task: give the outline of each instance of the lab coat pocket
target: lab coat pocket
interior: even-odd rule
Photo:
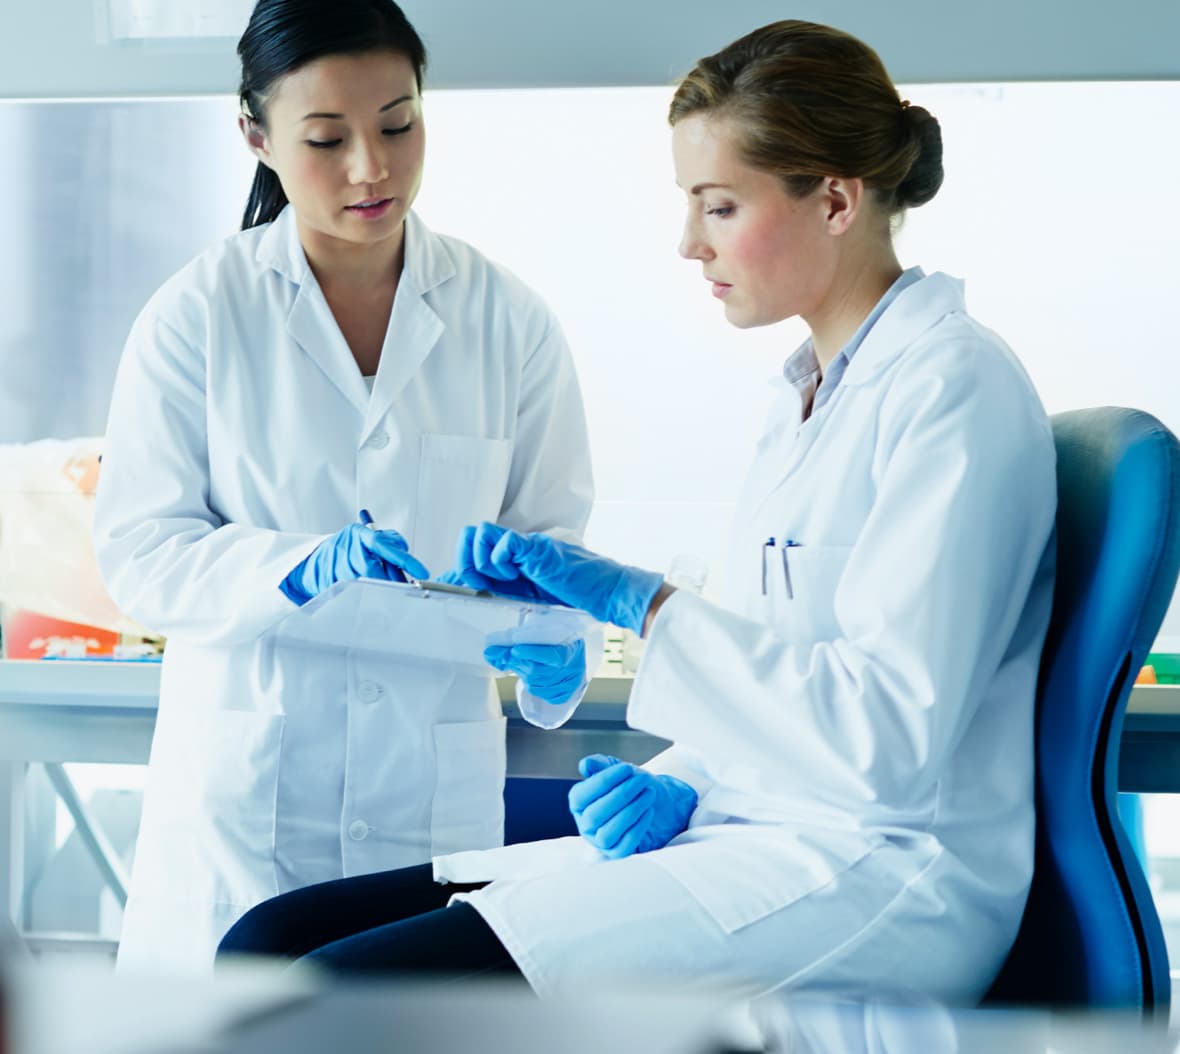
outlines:
[[[692,829],[690,837],[648,857],[679,881],[725,933],[736,932],[776,912],[799,903],[840,880],[840,876],[871,851],[876,840],[851,832],[811,832],[799,829],[769,828],[758,825],[726,825]]]
[[[791,612],[791,622],[796,631],[793,635],[810,643],[835,640],[844,636],[835,613],[835,600],[837,589],[852,551],[851,546],[819,545],[799,545],[783,549],[791,596],[786,605]]]
[[[498,519],[503,503],[511,464],[512,440],[441,434],[423,434],[421,438],[419,476],[415,520],[411,541],[412,550],[436,576],[453,565],[455,548],[460,530],[463,526]]]
[[[503,795],[506,767],[506,719],[502,716],[483,721],[439,724],[433,728],[436,759],[436,780],[431,812],[431,855],[439,855],[466,850],[497,847],[503,843],[504,815]]]
[[[183,899],[250,905],[277,892],[274,877],[276,798],[285,718],[280,714],[218,709],[172,712],[160,724],[152,753],[149,797],[153,806],[150,822],[146,809],[140,847],[150,847],[142,866],[136,861],[136,884],[145,892]]]

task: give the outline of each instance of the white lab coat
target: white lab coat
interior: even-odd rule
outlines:
[[[374,655],[310,653],[276,641],[275,626],[295,609],[277,585],[321,540],[369,509],[378,525],[398,529],[433,574],[451,567],[460,527],[483,519],[578,540],[592,505],[592,484],[582,403],[571,357],[554,316],[519,280],[460,241],[432,234],[412,213],[406,220],[406,259],[371,397],[306,260],[290,207],[273,224],[232,236],[185,267],[154,296],[135,323],[120,366],[113,398],[95,515],[95,546],[108,590],[123,610],[168,638],[142,822],[120,950],[120,966],[208,969],[218,939],[245,910],[267,897],[312,882],[424,862],[435,852],[502,844],[505,724],[491,677],[460,675],[445,667],[411,667]]]
[[[1016,933],[1033,866],[1033,696],[1054,578],[1055,456],[1049,423],[1022,368],[999,339],[966,316],[960,282],[935,273],[904,289],[869,331],[830,400],[803,422],[800,393],[785,384],[737,507],[732,560],[735,595],[728,610],[681,591],[658,614],[629,701],[628,722],[676,744],[647,765],[693,783],[701,797],[688,830],[662,850],[613,862],[591,859],[577,838],[446,857],[434,862],[440,880],[502,879],[469,896],[540,993],[575,992],[588,977],[731,986],[746,996],[784,985],[914,992],[967,1000],[984,991]],[[785,551],[788,593],[781,546],[767,553],[767,593],[761,591],[763,544],[770,537],[799,543]]]

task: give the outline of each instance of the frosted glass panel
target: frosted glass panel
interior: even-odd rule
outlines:
[[[6,202],[4,253],[0,259],[0,444],[102,434],[116,366],[130,324],[153,290],[205,246],[237,229],[254,165],[236,130],[237,103],[223,97],[211,99],[80,102],[0,102],[0,140],[7,148],[0,170],[0,199]]]

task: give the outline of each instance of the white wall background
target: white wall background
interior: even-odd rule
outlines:
[[[730,329],[694,265],[676,256],[683,198],[674,184],[664,113],[670,92],[643,88],[484,92],[430,92],[427,99],[428,163],[418,210],[436,229],[461,236],[511,267],[546,297],[562,320],[578,363],[589,415],[599,496],[587,541],[621,558],[662,569],[676,552],[696,552],[710,561],[713,589],[722,573],[724,536],[743,470],[770,397],[767,382],[805,334],[798,321],[745,333]],[[1123,404],[1147,408],[1180,433],[1180,358],[1173,316],[1180,289],[1180,217],[1170,202],[1180,158],[1180,83],[909,86],[902,92],[940,117],[944,131],[946,183],[935,201],[909,215],[898,243],[903,263],[963,276],[972,313],[1003,336],[1024,360],[1049,412],[1088,405]]]
[[[765,381],[800,331],[765,331],[741,342],[723,320],[698,270],[675,255],[683,204],[672,173],[664,112],[669,94],[666,89],[581,89],[537,92],[432,93],[427,100],[428,168],[418,210],[437,229],[458,234],[514,269],[547,298],[565,327],[582,379],[592,435],[598,497],[588,541],[624,559],[662,568],[674,552],[701,552],[716,566],[743,464],[757,434]]]
[[[696,553],[709,561],[711,593],[721,584],[728,519],[769,398],[768,382],[805,334],[798,321],[744,333],[729,328],[694,265],[676,255],[683,207],[670,162],[666,87],[427,92],[427,170],[418,209],[431,226],[466,239],[512,268],[546,297],[562,321],[579,367],[590,421],[598,491],[588,542],[622,559],[663,570],[676,553]],[[1180,82],[906,86],[903,93],[938,114],[944,128],[946,183],[935,201],[910,215],[898,241],[903,262],[964,277],[973,313],[1004,336],[1024,361],[1049,410],[1110,403],[1141,406],[1180,432],[1180,368],[1173,314],[1180,292],[1180,216],[1171,204],[1180,163]],[[110,194],[87,207],[141,210],[179,231],[201,203],[201,243],[235,230],[254,164],[237,137],[232,97],[201,102],[197,123],[188,101],[141,142],[128,134],[87,137],[65,122],[62,132],[78,139],[61,171],[28,176],[60,181],[66,204],[76,196],[71,179],[92,185],[96,171],[136,187],[134,198]],[[9,319],[40,265],[9,256],[14,281],[4,284]],[[156,158],[185,156],[189,137],[200,139],[199,164],[186,163],[182,186]],[[118,119],[128,107],[168,105],[159,100],[105,108],[103,119],[144,136],[144,122]],[[18,357],[22,370],[57,369],[51,347]],[[181,261],[156,250],[157,284]],[[52,123],[61,104],[48,103],[27,119]],[[166,221],[180,198],[195,194],[176,223]],[[149,286],[123,307],[130,322]],[[140,217],[129,214],[116,227],[139,231]],[[1180,638],[1180,611],[1163,630]]]

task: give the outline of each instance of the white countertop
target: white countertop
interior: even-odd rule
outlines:
[[[2,660],[0,664],[0,704],[27,704],[130,709],[154,709],[157,704],[160,675],[160,663],[57,660]],[[1180,715],[1180,685],[1137,685],[1133,688],[1128,708],[1129,714]],[[618,704],[626,702],[633,676],[620,674],[594,677],[582,705],[597,703]],[[514,677],[497,678],[500,698],[507,703],[515,699]]]
[[[0,763],[33,761],[143,764],[148,759],[154,726],[161,669],[158,663],[51,660],[4,660],[0,662]],[[510,774],[535,776],[572,771],[578,757],[599,751],[639,761],[661,750],[664,742],[631,729],[625,724],[625,708],[633,676],[595,677],[572,719],[555,732],[545,732],[517,719],[514,677],[497,679],[503,710],[509,718]],[[1123,742],[1124,760],[1136,773],[1155,772],[1150,788],[1180,791],[1180,777],[1172,788],[1176,735],[1180,730],[1180,685],[1134,686],[1129,704]],[[1127,743],[1139,752],[1127,763]]]
[[[63,660],[2,660],[0,664],[0,704],[15,704],[130,709],[156,709],[161,668],[158,662]],[[582,705],[600,703],[618,704],[626,701],[633,677],[629,675],[594,677]],[[501,701],[515,701],[515,677],[496,678]]]

